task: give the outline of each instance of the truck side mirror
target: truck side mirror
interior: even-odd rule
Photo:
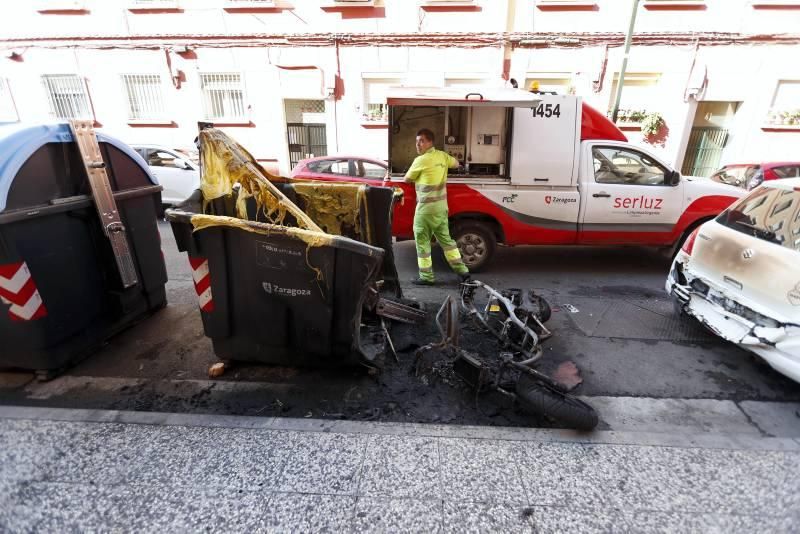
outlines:
[[[677,171],[673,170],[668,176],[668,184],[672,186],[677,186],[680,182],[681,174]]]

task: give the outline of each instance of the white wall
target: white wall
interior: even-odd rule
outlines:
[[[338,54],[345,94],[336,102],[332,97],[337,62],[334,48],[268,47],[218,49],[197,48],[196,59],[184,59],[173,52],[171,73],[163,50],[85,50],[77,39],[72,49],[27,48],[20,63],[0,57],[0,76],[7,79],[22,121],[43,121],[51,118],[41,80],[43,74],[79,74],[88,80],[96,116],[104,130],[128,142],[149,142],[181,147],[191,145],[202,113],[199,72],[241,72],[246,87],[247,116],[253,126],[224,128],[258,159],[275,160],[282,173],[289,171],[283,99],[323,99],[326,103],[329,153],[344,153],[386,158],[388,129],[363,126],[364,77],[383,73],[400,76],[406,83],[444,84],[447,73],[486,79],[486,84],[502,84],[503,48],[341,47]],[[347,32],[382,33],[407,32],[505,32],[508,0],[476,0],[479,11],[433,12],[419,9],[417,0],[378,0],[373,16],[353,18],[344,11],[321,10],[319,0],[292,0],[294,9],[263,13],[232,13],[224,10],[225,0],[181,0],[182,12],[137,14],[127,10],[127,0],[85,0],[86,15],[40,14],[35,8],[48,0],[5,4],[1,38],[64,35],[222,34]],[[800,79],[800,46],[702,46],[696,60],[707,67],[709,84],[701,100],[741,101],[723,163],[736,160],[799,159],[800,131],[761,130],[779,79]],[[695,102],[683,99],[695,52],[692,46],[633,47],[627,71],[660,73],[659,84],[653,91],[652,110],[662,112],[670,131],[662,146],[651,147],[679,167],[694,117]],[[708,0],[703,11],[655,11],[639,8],[636,32],[668,32],[716,31],[758,33],[796,32],[800,25],[800,10],[756,10],[749,0]],[[622,48],[610,48],[602,88],[596,93],[593,86],[606,52],[600,47],[568,49],[516,49],[512,54],[511,75],[522,83],[532,72],[565,72],[571,75],[576,93],[603,112],[609,108],[614,75],[622,63]],[[626,32],[631,2],[619,0],[598,0],[596,11],[542,11],[533,0],[516,0],[514,30],[545,32]],[[161,73],[165,100],[174,127],[134,127],[128,124],[126,97],[120,81],[122,73]],[[179,70],[186,74],[180,90],[174,87],[169,78]],[[316,66],[316,70],[282,70],[279,66]],[[625,131],[633,143],[645,143],[640,133]]]

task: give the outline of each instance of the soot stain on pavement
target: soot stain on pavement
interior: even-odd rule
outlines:
[[[73,391],[30,404],[84,408],[140,411],[331,419],[343,420],[538,427],[553,426],[548,420],[521,411],[512,400],[498,393],[483,393],[479,395],[453,373],[450,357],[438,351],[428,351],[418,374],[415,359],[416,348],[441,338],[429,312],[429,320],[422,325],[394,324],[391,334],[400,362],[387,353],[383,370],[376,373],[366,368],[332,368],[328,369],[273,366],[235,362],[222,377],[211,382],[207,380],[181,380],[177,374],[156,379],[139,379],[138,383],[125,385],[111,392],[89,387],[78,395]],[[496,340],[488,334],[462,322],[461,345],[471,352],[481,354],[487,359],[497,356],[501,348]],[[545,355],[538,369],[550,375],[568,358],[555,356],[544,341]]]

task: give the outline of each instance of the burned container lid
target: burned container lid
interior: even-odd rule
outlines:
[[[38,152],[49,144],[73,144],[73,138],[68,123],[38,124],[13,123],[0,126],[0,212],[7,209],[22,208],[39,203],[31,197],[32,202],[17,202],[13,207],[9,201],[12,184],[22,168],[32,157],[36,158]],[[152,174],[143,158],[126,144],[116,138],[97,132],[98,142],[113,146],[121,152],[142,169],[152,185],[158,185],[157,179]],[[46,202],[61,197],[56,186],[48,191],[47,184],[40,183],[35,185],[39,191],[37,195],[39,201]]]

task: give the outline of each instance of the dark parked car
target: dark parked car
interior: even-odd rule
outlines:
[[[744,188],[750,191],[765,181],[779,179],[800,177],[800,162],[772,162],[768,163],[734,164],[726,165],[712,175],[710,178],[715,181]]]

